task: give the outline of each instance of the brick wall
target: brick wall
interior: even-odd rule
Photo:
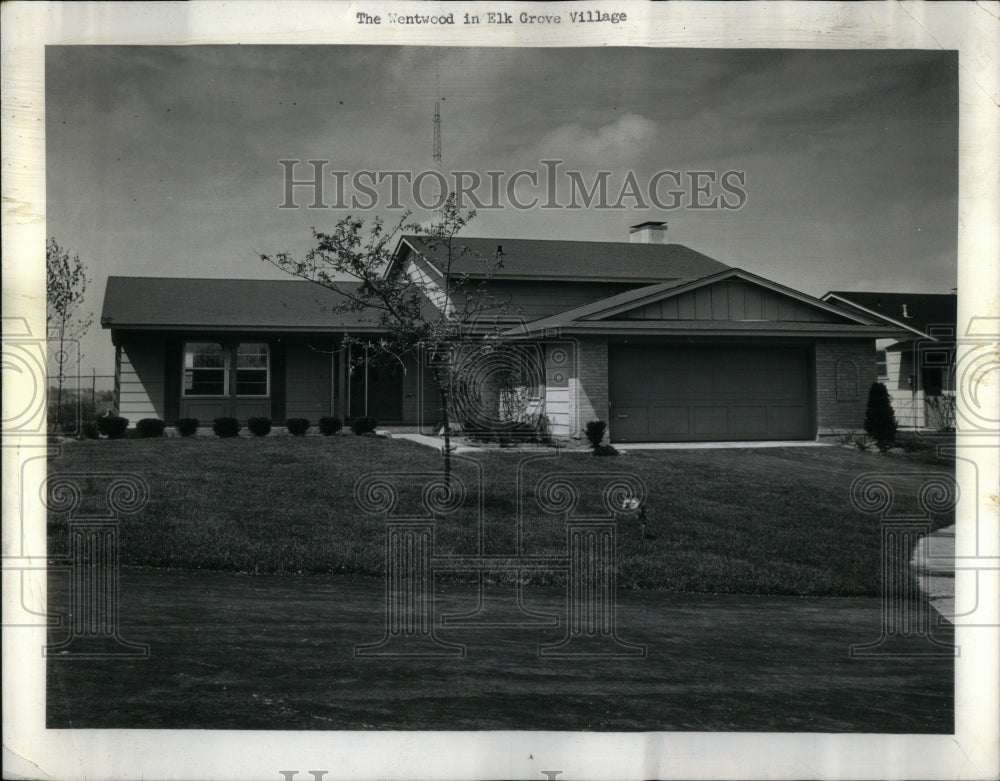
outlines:
[[[573,413],[570,436],[581,438],[587,422],[595,419],[608,420],[608,350],[606,338],[584,338],[577,339],[577,368],[570,384],[570,403]]]
[[[815,345],[816,409],[819,434],[829,433],[833,430],[862,431],[869,388],[876,379],[875,356],[875,344],[873,339],[842,340],[829,340],[817,339]]]

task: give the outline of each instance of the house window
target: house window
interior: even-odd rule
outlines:
[[[838,401],[850,401],[858,399],[858,373],[856,364],[851,359],[841,359],[836,366],[836,397]]]
[[[185,344],[184,363],[184,396],[225,396],[228,391],[227,374],[228,364],[226,352],[221,344],[209,342],[195,342]]]
[[[236,356],[236,396],[268,396],[268,377],[269,359],[268,344],[261,342],[241,343],[237,346]]]
[[[878,378],[885,378],[888,376],[887,367],[887,355],[886,350],[876,350],[876,374]]]

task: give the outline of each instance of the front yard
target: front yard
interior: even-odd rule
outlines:
[[[441,511],[435,522],[435,554],[515,555],[520,535],[522,555],[566,554],[566,517],[544,510],[534,491],[545,475],[560,473],[579,491],[576,516],[602,515],[601,496],[610,472],[630,475],[647,486],[645,534],[635,514],[618,516],[619,588],[723,593],[872,596],[880,594],[880,538],[878,517],[859,512],[850,502],[850,483],[863,472],[887,473],[896,489],[895,513],[917,514],[917,494],[927,475],[951,473],[953,467],[835,447],[638,451],[615,458],[595,458],[584,452],[564,452],[550,457],[512,452],[483,452],[455,461],[455,473],[467,488],[465,502],[454,512]],[[255,573],[382,575],[385,555],[384,518],[360,509],[354,487],[363,474],[382,473],[399,494],[396,515],[421,515],[421,488],[441,470],[441,456],[433,450],[410,442],[366,437],[326,437],[210,438],[66,442],[49,461],[49,472],[138,473],[149,485],[149,504],[136,514],[122,517],[120,560],[123,565]],[[66,552],[67,518],[52,514],[48,528],[50,557]],[[104,484],[96,477],[81,509],[103,501]],[[539,585],[563,583],[562,574],[542,571],[529,576]],[[486,574],[488,580],[507,583],[516,575],[504,570]],[[932,518],[935,528],[953,523],[952,512]]]

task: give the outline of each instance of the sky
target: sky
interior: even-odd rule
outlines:
[[[433,106],[441,96],[442,170],[545,171],[539,161],[557,159],[590,182],[599,170],[609,170],[613,203],[629,171],[643,187],[657,171],[743,171],[746,200],[740,209],[645,208],[626,198],[626,209],[482,209],[465,231],[470,236],[626,241],[630,225],[649,220],[667,221],[669,240],[814,296],[836,289],[947,293],[957,284],[958,54],[938,51],[853,51],[602,48],[461,48],[365,46],[219,46],[53,46],[46,49],[47,234],[85,261],[92,279],[86,308],[99,317],[107,275],[283,278],[256,253],[288,250],[301,256],[311,245],[311,228],[328,229],[348,214],[397,222],[402,212],[390,210],[309,209],[309,192],[295,191],[299,209],[284,209],[284,159],[329,161],[327,170],[421,171],[433,168]],[[95,324],[82,342],[84,372],[114,373],[110,334]]]

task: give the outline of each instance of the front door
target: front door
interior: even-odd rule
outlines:
[[[389,359],[379,360],[373,358],[366,367],[362,365],[355,368],[351,375],[350,398],[350,412],[352,418],[365,416],[374,418],[381,422],[402,421],[402,382],[403,374],[398,363]]]

